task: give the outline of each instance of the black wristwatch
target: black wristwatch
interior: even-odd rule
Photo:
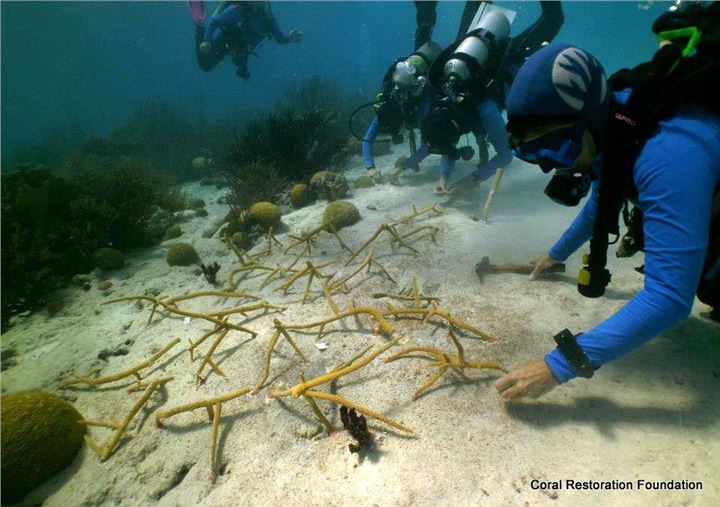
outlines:
[[[586,378],[591,378],[596,368],[593,366],[588,357],[576,341],[577,336],[573,335],[568,329],[567,328],[555,335],[554,339],[560,352],[564,355],[572,367],[579,376]]]

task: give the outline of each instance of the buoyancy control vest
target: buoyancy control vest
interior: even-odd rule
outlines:
[[[682,105],[698,105],[720,116],[720,101],[716,98],[720,85],[720,59],[716,36],[707,38],[713,43],[703,47],[699,45],[694,56],[686,56],[688,52],[675,44],[666,44],[658,50],[651,61],[641,64],[633,69],[624,69],[611,76],[608,83],[610,91],[633,90],[627,103],[611,102],[609,114],[608,131],[602,150],[604,158],[603,172],[600,178],[597,213],[590,243],[590,255],[586,257],[578,278],[578,291],[586,297],[601,297],[611,277],[606,267],[609,235],[619,235],[618,221],[621,211],[628,201],[634,201],[637,195],[633,180],[634,165],[645,144],[656,132],[659,122],[672,116]],[[720,302],[720,188],[715,190],[713,213],[706,260],[698,291],[701,301],[716,307]],[[720,15],[720,3],[704,9],[706,28],[709,20],[713,20],[711,27],[717,32],[720,28],[717,22]],[[633,238],[635,244],[642,247],[642,238]],[[634,213],[636,221],[642,219],[641,213]],[[642,227],[635,224],[633,229],[642,231]]]

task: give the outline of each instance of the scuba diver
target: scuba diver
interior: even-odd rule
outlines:
[[[497,381],[496,386],[503,398],[538,397],[577,376],[590,378],[599,367],[636,349],[689,315],[695,296],[713,308],[710,316],[720,322],[720,104],[716,97],[720,84],[720,3],[693,2],[686,6],[679,5],[656,20],[652,27],[661,44],[653,59],[630,70],[624,69],[606,80],[600,62],[579,47],[553,44],[538,51],[520,69],[507,98],[508,132],[516,157],[539,166],[544,173],[556,170],[544,192],[556,202],[575,206],[590,191],[591,195],[580,213],[547,254],[537,260],[532,278],[568,257],[590,239],[590,252],[578,277],[578,292],[587,297],[601,297],[611,277],[606,267],[609,234],[619,236],[618,220],[625,201],[633,201],[642,212],[642,238],[636,238],[645,250],[644,288],[613,315],[590,330],[575,336],[567,328],[554,337],[558,347],[543,358],[527,363]]]
[[[486,3],[481,6],[464,38],[447,48],[435,61],[429,72],[430,83],[439,94],[421,125],[422,140],[429,148],[428,152],[442,155],[440,179],[433,190],[439,194],[450,193],[449,178],[457,159],[471,160],[475,152],[470,146],[456,147],[462,135],[473,132],[480,150],[480,159],[476,171],[456,184],[457,188],[470,187],[494,175],[497,169],[508,165],[513,157],[508,145],[501,111],[504,107],[505,91],[519,68],[528,57],[557,35],[564,20],[560,2],[541,1],[542,14],[534,24],[515,37],[509,38],[510,26],[516,14],[512,11]],[[419,151],[416,156],[401,162],[405,168],[419,163],[418,157],[426,154]],[[495,148],[495,156],[488,160],[487,141]]]
[[[376,181],[382,181],[382,174],[376,169],[371,147],[376,140],[378,133],[388,134],[395,145],[403,141],[402,130],[408,129],[411,153],[415,153],[416,149],[414,131],[430,108],[430,98],[432,94],[426,75],[433,61],[443,49],[434,42],[427,42],[411,55],[397,60],[389,67],[384,77],[382,89],[373,104],[376,114],[362,139],[362,157],[372,179]],[[391,173],[390,177],[394,178],[396,173]],[[420,170],[417,165],[414,170]]]
[[[299,30],[292,30],[286,35],[280,28],[272,13],[269,1],[236,1],[220,2],[205,27],[204,1],[188,1],[188,6],[196,27],[196,53],[199,66],[204,71],[209,71],[216,67],[226,56],[230,54],[233,64],[237,67],[236,74],[245,81],[250,77],[247,64],[248,58],[262,42],[266,38],[271,38],[281,44],[296,43],[302,41],[303,35]]]
[[[431,40],[437,16],[436,11],[437,1],[415,0],[416,12],[416,19],[417,27],[415,33],[415,50]],[[461,19],[457,35],[455,39],[459,39],[465,35],[477,11],[483,2],[479,0],[471,0],[466,2]]]

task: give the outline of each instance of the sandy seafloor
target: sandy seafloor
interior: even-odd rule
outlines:
[[[288,309],[253,319],[246,325],[259,333],[255,340],[233,330],[226,337],[214,357],[229,379],[211,373],[201,386],[193,378],[200,359],[191,364],[185,345],[212,327],[201,319],[159,316],[148,326],[149,307],[128,303],[100,306],[108,298],[153,293],[167,296],[212,289],[196,267],[169,267],[164,256],[170,242],[130,255],[125,269],[109,274],[92,273],[90,290],[66,289],[64,309],[54,317],[42,312],[21,319],[2,338],[3,346],[19,349],[18,364],[2,374],[2,392],[41,389],[65,395],[87,419],[122,420],[140,394],[128,392],[129,380],[94,388],[57,389],[61,382],[100,366],[104,376],[135,366],[177,336],[183,341],[146,373],[147,378],[171,375],[175,378],[135,419],[126,439],[106,463],[85,445],[70,468],[29,495],[26,502],[51,506],[92,505],[284,505],[288,506],[523,505],[718,505],[720,490],[720,327],[700,315],[708,309],[698,301],[690,318],[636,352],[601,369],[591,381],[578,380],[557,389],[537,402],[506,404],[491,385],[500,376],[495,371],[468,371],[468,380],[448,372],[428,394],[413,402],[412,394],[433,372],[421,358],[385,364],[378,360],[335,383],[336,393],[411,426],[417,434],[411,438],[371,421],[377,448],[361,458],[348,452],[348,432],[315,435],[319,425],[302,399],[269,400],[267,390],[224,404],[218,455],[224,471],[213,484],[210,479],[211,426],[204,408],[168,419],[164,430],[154,425],[154,412],[255,384],[262,372],[262,359],[275,317],[286,323],[306,323],[332,315],[324,298],[300,305],[303,281],[287,296],[273,290],[279,282],[259,292],[260,277],[248,277],[239,287]],[[430,158],[419,174],[405,174],[402,186],[385,185],[354,191],[348,199],[358,206],[363,220],[340,234],[353,248],[361,244],[380,224],[407,215],[413,207],[437,202],[444,214],[416,222],[441,228],[435,245],[427,237],[413,244],[422,253],[417,257],[382,240],[371,247],[399,286],[373,274],[354,279],[352,295],[336,296],[339,305],[383,304],[369,295],[380,290],[396,292],[416,278],[422,292],[441,298],[441,308],[499,338],[493,345],[467,334],[461,337],[468,358],[497,360],[510,369],[540,356],[553,347],[552,335],[566,327],[578,333],[610,315],[642,287],[642,277],[633,270],[643,259],[610,260],[614,280],[605,298],[590,300],[577,294],[574,278],[580,263],[580,252],[568,260],[568,273],[532,283],[520,274],[491,275],[480,284],[472,267],[486,254],[492,262],[526,262],[549,247],[578,210],[552,205],[542,193],[546,179],[517,160],[508,168],[488,223],[469,218],[480,213],[490,182],[460,199],[437,198],[431,191],[439,160]],[[334,325],[324,352],[314,346],[315,335],[293,333],[310,362],[304,365],[283,340],[272,358],[270,389],[294,384],[303,370],[307,379],[326,372],[367,347],[385,343],[368,316]],[[205,239],[202,234],[228,210],[219,201],[224,191],[194,183],[186,186],[189,195],[205,199],[210,217],[185,220],[180,241],[193,243],[204,263],[219,262],[223,278],[238,260],[218,238]],[[531,480],[702,480],[703,491],[598,491],[534,490]],[[404,345],[423,344],[453,351],[444,329],[408,320],[395,323]],[[326,203],[320,202],[284,216],[278,239],[287,246],[287,235],[315,227]],[[318,262],[349,257],[331,236],[323,235],[311,259]],[[228,307],[233,303],[209,297],[183,305],[199,312]],[[388,172],[403,146],[378,159],[378,168]],[[128,355],[97,359],[101,349],[127,347]],[[327,416],[341,428],[336,406],[319,401]],[[351,180],[365,172],[357,156],[346,173]],[[110,429],[90,428],[93,439],[105,442]],[[289,262],[293,257],[274,254],[266,263]],[[108,291],[97,288],[105,278],[113,283]],[[456,178],[471,168],[467,163],[456,171]]]

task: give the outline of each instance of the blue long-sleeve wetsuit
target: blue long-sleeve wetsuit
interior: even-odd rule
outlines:
[[[368,127],[362,142],[362,156],[366,168],[370,169],[375,166],[372,150],[373,143],[379,132],[380,127],[377,115]],[[428,113],[430,109],[430,102],[428,98],[424,99],[415,115],[414,124],[418,126]],[[424,154],[417,162],[425,158],[429,153],[429,148],[423,143],[416,151],[416,155],[420,153]]]
[[[473,131],[478,144],[484,143],[484,134],[487,134],[488,138],[496,153],[494,157],[478,165],[477,169],[472,173],[477,181],[482,181],[494,175],[498,168],[507,166],[513,159],[512,151],[508,145],[504,119],[495,101],[487,98],[474,104],[478,120],[477,126]],[[454,162],[443,155],[440,168],[442,175],[449,176],[454,167]]]
[[[594,366],[598,367],[629,352],[670,328],[689,314],[699,281],[708,243],[713,193],[720,183],[720,118],[698,107],[686,107],[671,118],[661,122],[656,133],[644,146],[634,166],[633,175],[638,194],[637,204],[644,213],[643,228],[645,243],[645,287],[615,314],[578,338],[578,343]],[[598,184],[594,184],[589,199],[575,220],[548,253],[554,259],[563,261],[591,238],[596,211]],[[563,383],[577,376],[564,355],[556,349],[545,356],[545,361],[558,382]]]
[[[225,37],[233,37],[233,34],[242,35],[243,41],[250,49],[255,48],[266,36],[271,35],[278,43],[283,44],[289,43],[290,39],[280,28],[275,17],[271,14],[253,10],[238,3],[232,3],[210,18],[204,37],[204,41],[214,44],[221,42],[226,42]]]

